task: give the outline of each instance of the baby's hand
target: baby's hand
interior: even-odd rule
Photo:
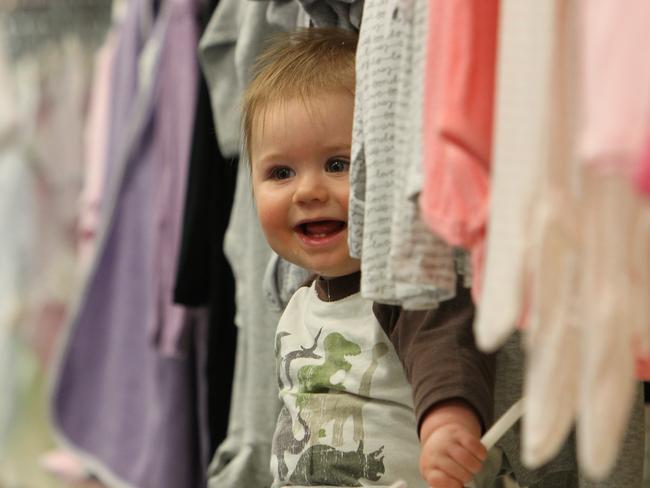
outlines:
[[[431,488],[462,488],[464,484],[470,481],[480,470],[487,454],[487,450],[480,442],[479,438],[462,424],[451,423],[437,427],[422,444],[420,459],[420,472]]]

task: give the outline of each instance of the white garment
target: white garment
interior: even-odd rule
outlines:
[[[476,339],[480,348],[487,351],[495,351],[515,329],[523,301],[523,275],[526,240],[526,213],[529,209],[547,139],[547,127],[545,122],[550,106],[549,74],[554,69],[551,56],[553,2],[522,2],[518,0],[504,0],[500,7],[498,68],[491,184],[490,222],[488,226],[483,290],[475,324]]]
[[[615,464],[635,397],[634,365],[631,348],[635,319],[634,290],[630,276],[639,268],[633,248],[640,214],[632,196],[630,185],[625,186],[620,178],[584,164],[584,146],[576,153],[576,140],[587,140],[583,135],[576,139],[576,122],[585,90],[576,89],[576,3],[557,0],[541,3],[505,2],[502,6],[502,62],[497,109],[497,136],[492,214],[488,250],[489,285],[485,287],[476,328],[480,346],[496,348],[516,323],[522,304],[525,308],[527,361],[525,384],[526,410],[522,430],[523,441],[522,458],[533,469],[552,459],[563,446],[576,418],[578,425],[578,451],[581,468],[591,477],[603,480]],[[510,82],[509,63],[518,63],[517,79],[525,84],[528,95],[544,105],[520,107],[520,122],[529,132],[519,133],[503,119],[512,109],[512,99],[505,104],[500,88]],[[504,171],[504,147],[510,150],[510,173],[525,165],[528,177],[519,188],[503,187],[503,179],[517,180]],[[519,209],[518,220],[507,219],[506,200],[511,209]],[[627,153],[617,150],[600,153],[601,158]],[[505,37],[521,28],[525,38]],[[509,88],[506,96],[515,97],[518,91]],[[504,222],[508,223],[511,233],[505,232]],[[513,54],[520,51],[518,61]]]
[[[575,43],[571,35],[576,25],[575,10],[571,2],[553,1],[546,3],[547,16],[537,21],[546,24],[551,39],[550,56],[553,68],[548,75],[549,89],[549,111],[544,121],[547,138],[539,154],[539,176],[528,218],[529,231],[528,266],[525,282],[529,290],[525,338],[527,353],[527,366],[525,376],[525,402],[526,414],[523,424],[523,461],[535,468],[552,459],[561,448],[572,428],[576,413],[577,389],[580,376],[580,344],[582,319],[576,309],[576,291],[579,285],[578,268],[579,237],[576,222],[579,218],[578,196],[576,192],[575,134],[576,98],[573,83],[576,77]]]
[[[383,303],[402,304],[407,308],[430,308],[455,294],[456,276],[453,249],[429,231],[418,217],[416,204],[408,198],[417,192],[416,166],[422,155],[414,156],[422,120],[411,109],[421,107],[422,96],[423,38],[426,33],[426,1],[402,2],[386,2],[379,0],[366,0],[357,53],[356,91],[350,178],[349,241],[351,256],[361,258],[362,274],[361,291],[364,297]]]

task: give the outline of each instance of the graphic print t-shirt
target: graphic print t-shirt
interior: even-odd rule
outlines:
[[[373,314],[371,301],[363,298],[357,293],[333,302],[321,301],[313,284],[298,290],[289,303],[279,323],[276,336],[277,373],[283,405],[274,434],[271,467],[274,478],[273,488],[289,486],[387,486],[399,479],[404,479],[410,488],[426,487],[418,472],[419,445],[411,389],[395,350]]]

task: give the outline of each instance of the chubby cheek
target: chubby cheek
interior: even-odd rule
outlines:
[[[268,202],[257,200],[257,210],[259,222],[268,242],[275,251],[278,253],[277,244],[286,241],[288,228],[286,217],[282,209],[268,205]]]

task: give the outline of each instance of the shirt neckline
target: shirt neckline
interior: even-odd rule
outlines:
[[[360,288],[361,272],[358,271],[351,274],[332,278],[326,278],[319,275],[315,281],[315,289],[319,299],[326,302],[331,302],[341,300],[359,292]]]

